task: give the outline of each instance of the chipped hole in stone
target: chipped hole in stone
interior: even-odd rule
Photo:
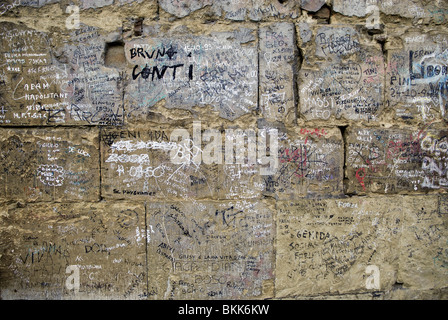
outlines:
[[[134,24],[134,35],[137,36],[141,36],[143,33],[143,18],[140,18],[136,20]]]
[[[290,0],[278,0],[279,3],[284,4],[288,2]]]
[[[124,48],[124,43],[119,41],[116,42],[106,43],[105,54],[105,66],[108,67],[117,68],[121,68],[125,67],[126,63],[125,53]]]

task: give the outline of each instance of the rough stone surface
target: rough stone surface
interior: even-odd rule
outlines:
[[[219,172],[223,168],[216,163],[204,164],[195,157],[200,149],[195,146],[189,148],[183,140],[176,140],[177,136],[171,128],[161,127],[153,127],[152,130],[145,129],[135,130],[103,130],[102,135],[102,148],[104,152],[102,158],[102,196],[123,199],[130,198],[143,199],[160,198],[158,199],[173,198],[187,199],[196,198],[217,198]],[[177,164],[170,161],[173,153],[179,154]]]
[[[367,13],[366,8],[366,0],[356,1],[358,0],[334,0],[333,3],[333,9],[337,12],[341,12],[343,15],[352,16],[364,17]]]
[[[211,0],[197,0],[181,1],[163,0],[159,0],[159,4],[162,9],[178,17],[182,17],[186,16],[191,13],[204,7],[212,4],[214,2]]]
[[[448,34],[424,34],[416,32],[411,32],[403,35],[403,47],[399,49],[393,49],[388,51],[388,64],[386,80],[387,87],[386,94],[386,98],[389,104],[394,107],[396,117],[408,121],[417,122],[426,122],[441,119],[447,119],[448,93],[447,83],[448,77],[448,67],[446,62],[448,58]]]
[[[97,28],[84,26],[67,34],[58,34],[60,38],[67,36],[71,38],[53,51],[51,45],[55,41],[46,33],[10,23],[1,23],[0,28],[2,35],[2,55],[0,59],[2,67],[2,84],[0,91],[2,114],[0,118],[1,124],[12,125],[108,125],[122,124],[123,119],[122,89],[120,85],[121,77],[117,70],[105,68],[103,59],[105,44],[105,39]]]
[[[116,0],[118,1],[110,0],[72,0],[70,5],[79,5],[81,9],[93,9],[113,5],[115,1],[115,3],[121,5],[132,3],[140,3],[144,0]],[[15,6],[23,6],[38,7],[42,7],[49,4],[60,3],[63,1],[57,0],[7,0],[8,5]]]
[[[263,54],[259,63],[260,81],[259,85],[260,89],[259,93],[260,97],[259,105],[264,118],[269,121],[277,121],[289,123],[294,123],[297,117],[296,112],[296,97],[293,89],[296,84],[295,77],[295,72],[297,57],[297,52],[294,35],[294,24],[278,23],[260,29],[260,49]]]
[[[309,61],[299,72],[299,85],[300,107],[301,114],[308,120],[336,120],[341,119],[357,121],[362,120],[377,121],[383,105],[383,91],[384,63],[381,51],[378,47],[361,44],[360,33],[351,27],[321,27],[315,31],[315,48],[309,52],[315,52],[316,62]],[[318,58],[325,58],[324,62]]]
[[[390,292],[390,296],[399,298],[412,297],[423,299],[417,289],[438,289],[446,287],[446,243],[447,239],[446,226],[446,196],[404,196],[402,197],[384,197],[381,204],[376,198],[357,198],[333,200],[304,200],[293,202],[278,202],[277,207],[278,218],[277,233],[280,249],[277,253],[277,275],[276,288],[278,297],[314,296],[326,293],[335,293],[342,294],[354,292],[360,293],[375,290],[382,292]],[[375,266],[379,272],[379,288],[369,288],[371,270],[367,271],[369,266]],[[404,284],[399,293],[393,288],[397,283]]]
[[[395,282],[398,265],[398,253],[395,249],[400,234],[402,217],[403,213],[397,199],[389,198],[384,199],[387,203],[387,209],[375,199],[354,198],[335,200],[304,200],[293,202],[286,201],[277,203],[278,222],[277,227],[278,240],[276,289],[279,297],[358,292],[369,291],[366,287],[366,266],[375,265],[381,270],[380,291],[392,286]]]
[[[435,5],[429,1],[407,0],[389,0],[385,1],[373,0],[363,0],[359,1],[349,0],[334,0],[333,7],[335,11],[344,15],[361,17],[378,14],[380,11],[389,15],[397,15],[408,18],[426,18],[430,16],[431,12],[438,11],[439,6],[444,6],[443,1],[438,1]]]
[[[343,170],[343,143],[341,134],[338,129],[322,128],[309,128],[305,127],[289,132],[281,132],[279,140],[278,161],[278,169],[272,176],[268,176],[263,178],[267,194],[274,194],[277,199],[294,199],[302,197],[325,196],[336,196],[342,194]]]
[[[301,8],[303,9],[311,12],[315,12],[322,8],[322,6],[327,2],[324,0],[302,0],[301,4]]]
[[[303,128],[293,131],[281,131],[266,124],[260,124],[260,128],[256,130],[230,129],[223,132],[217,131],[223,151],[212,163],[207,162],[205,154],[211,145],[203,142],[206,135],[202,136],[196,130],[208,130],[204,125],[183,129],[187,133],[186,140],[177,139],[177,133],[163,127],[152,130],[141,130],[129,131],[116,129],[102,131],[102,195],[106,197],[119,198],[133,197],[142,199],[155,198],[185,198],[248,199],[257,198],[264,194],[273,196],[280,199],[293,199],[299,197],[318,195],[340,195],[343,191],[343,141],[339,129],[319,128]],[[246,156],[241,162],[236,158],[238,149],[235,139],[242,135],[252,134],[255,141],[260,141],[260,137],[267,135],[267,141],[271,139],[270,130],[278,130],[278,156],[271,160],[277,164],[268,165],[260,163],[264,146],[259,146],[255,161],[252,164]],[[170,156],[173,152],[179,154],[178,163],[172,163]],[[226,149],[230,147],[235,155],[232,162]],[[276,168],[274,171],[264,173],[263,169]],[[243,147],[248,151],[251,145],[246,142]]]

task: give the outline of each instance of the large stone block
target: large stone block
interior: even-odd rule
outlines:
[[[48,45],[48,36],[44,33],[29,29],[10,23],[0,23],[1,41],[1,51],[0,62],[1,66],[0,101],[1,107],[0,124],[21,124],[26,123],[41,124],[47,122],[48,113],[39,111],[47,105],[62,105],[67,95],[56,84],[46,81],[42,81],[41,77],[53,72],[55,68],[51,66],[51,54]],[[33,100],[36,94],[39,100]]]
[[[273,196],[280,200],[295,199],[306,197],[329,197],[341,195],[343,192],[343,157],[344,147],[341,133],[339,129],[331,128],[324,128],[303,127],[291,130],[279,129],[278,150],[278,167],[272,175],[267,175],[262,177],[265,194]]]
[[[159,3],[161,8],[165,11],[177,17],[184,17],[198,10],[207,10],[207,14],[212,14],[227,19],[237,21],[243,21],[247,19],[258,21],[267,20],[273,18],[287,19],[288,18],[297,18],[300,14],[300,4],[295,1],[260,0],[241,0],[237,2],[233,1],[207,0],[191,0],[179,2],[175,2],[168,0],[160,0]]]
[[[293,202],[287,201],[277,203],[277,238],[276,271],[276,297],[313,296],[325,294],[338,294],[356,292],[383,291],[391,288],[396,280],[399,254],[398,243],[402,225],[403,213],[401,205],[401,197],[397,197],[371,198],[355,198],[335,200],[302,200]]]
[[[223,1],[215,0],[213,8],[218,15],[222,11],[222,16],[231,20],[244,20],[246,17],[253,21],[260,21],[269,20],[273,18],[281,19],[296,18],[300,15],[299,1],[288,1],[266,0],[243,0],[236,3],[232,1]]]
[[[225,199],[252,199],[267,195],[282,199],[319,196],[337,196],[343,192],[343,143],[340,129],[324,128],[303,128],[295,130],[280,129],[260,122],[258,129],[234,127],[223,130],[218,126],[193,121],[193,124],[177,128],[165,125],[152,130],[142,129],[104,129],[101,134],[102,146],[102,196],[122,199],[131,197],[143,199],[154,198],[196,199],[200,198]]]
[[[2,22],[0,26],[0,31],[2,40],[0,62],[0,125],[111,125],[122,124],[123,116],[121,77],[117,70],[104,67],[104,51],[106,39],[97,28],[84,26],[72,31],[56,32],[52,35],[12,23]],[[70,38],[64,42],[62,38]]]
[[[127,114],[131,121],[135,118],[140,118],[158,102],[164,99],[166,108],[175,108],[191,110],[195,106],[201,107],[209,105],[219,112],[219,116],[226,119],[232,120],[253,112],[257,109],[258,71],[257,36],[255,29],[241,28],[226,32],[213,32],[207,35],[194,35],[186,30],[173,30],[165,33],[162,26],[156,25],[145,29],[145,37],[134,39],[127,39],[125,45],[126,58],[130,66],[127,72],[130,80],[125,89],[125,99]]]
[[[191,0],[180,2],[176,1],[176,2],[168,0],[159,0],[159,6],[165,11],[178,17],[184,17],[188,15],[193,12],[208,6],[212,5],[213,0]]]
[[[262,197],[262,194],[269,188],[263,180],[278,171],[278,130],[272,131],[272,127],[264,127],[253,125],[257,128],[235,128],[224,130],[223,135],[224,162],[222,164],[218,182],[219,186],[219,199],[254,199]]]
[[[100,177],[98,161],[99,157],[99,133],[97,129],[87,128],[66,130],[62,129],[54,129],[50,132],[45,129],[10,129],[2,128],[0,136],[0,162],[2,169],[0,176],[1,185],[0,198],[6,200],[43,201],[94,201],[99,199],[99,189]]]
[[[41,7],[46,5],[48,4],[57,3],[61,1],[59,0],[20,0],[18,5],[23,6],[37,7]],[[17,2],[10,0],[11,4],[15,3]]]
[[[273,210],[260,202],[244,201],[227,201],[223,202],[201,202],[197,204],[186,202],[147,203],[148,218],[147,222],[149,237],[148,249],[149,291],[153,299],[249,299],[273,297],[272,287],[274,267],[273,245],[274,241]]]
[[[430,10],[433,10],[438,7],[433,3],[420,0],[403,0],[405,1],[397,0],[380,1],[376,0],[365,0],[366,3],[367,15],[373,11],[368,9],[369,7],[376,6],[380,7],[380,11],[388,15],[398,15],[403,17],[415,19],[415,20],[430,17]],[[440,1],[437,5],[441,5]]]
[[[71,204],[29,204],[25,207],[5,206],[0,209],[1,253],[0,257],[1,279],[1,299],[137,299],[146,297],[146,253],[145,206],[134,203],[86,203],[80,202]]]
[[[406,288],[417,290],[439,289],[448,287],[448,233],[447,229],[448,219],[448,212],[447,207],[448,199],[445,195],[433,196],[407,196],[403,198],[403,210],[406,214],[403,217],[403,228],[402,235],[400,239],[400,258],[398,280]]]
[[[107,6],[114,4],[114,0],[73,0],[71,5],[79,5],[81,9],[101,8]],[[58,0],[7,0],[12,4],[10,5],[21,6],[38,7],[42,7],[48,4],[59,3],[62,1]],[[116,0],[116,4],[122,5],[135,2],[140,3],[144,0]],[[157,1],[155,0],[149,0],[152,1]]]
[[[368,0],[334,0],[333,3],[333,10],[347,16],[355,16],[362,17],[366,15],[367,14],[366,7],[366,1]]]
[[[380,12],[381,12],[387,15],[395,15],[407,18],[420,19],[428,19],[433,18],[435,12],[444,6],[440,1],[436,4],[430,2],[418,0],[385,0],[387,1],[379,0],[334,0],[333,5],[333,10],[344,15],[349,16],[366,17],[366,19],[380,19]]]
[[[67,59],[68,66],[61,66],[65,70],[70,66],[70,70],[61,84],[66,86],[66,90],[71,92],[68,99],[69,107],[66,122],[73,124],[104,125],[122,125],[124,120],[123,117],[124,112],[123,107],[123,80],[121,74],[121,70],[114,68],[109,68],[105,66],[105,48],[108,41],[115,40],[114,36],[104,32],[99,28],[87,26],[83,26],[69,33],[70,41],[62,47],[63,57],[58,59]]]
[[[313,27],[314,41],[313,49],[307,49],[305,55],[310,54],[307,63],[299,72],[299,83],[300,113],[307,120],[325,120],[329,121],[348,120],[356,121],[363,120],[370,122],[379,120],[379,116],[383,108],[383,98],[384,64],[382,50],[377,46],[368,45],[357,30],[351,26],[331,26],[333,27]]]
[[[279,121],[290,124],[296,122],[296,109],[295,80],[298,55],[295,40],[295,34],[294,25],[289,23],[277,23],[264,26],[259,30],[259,40],[260,44],[259,63],[260,80],[259,87],[259,105],[263,118],[269,121]]]
[[[445,130],[424,129],[420,130],[402,129],[375,129],[349,128],[346,141],[346,175],[348,179],[347,192],[363,194],[370,192],[383,193],[403,193],[444,190],[448,187],[447,164],[446,160],[448,149],[448,143]]]
[[[201,158],[196,157],[202,153],[201,145],[202,141],[197,141],[193,134],[191,125],[179,128],[160,125],[149,130],[145,128],[124,129],[105,129],[101,131],[102,151],[102,195],[107,198],[130,199],[158,199],[175,198],[179,199],[208,198],[216,198],[219,190],[218,177],[220,169],[217,163],[204,163]],[[187,135],[179,137],[176,131]],[[202,136],[199,131],[198,136]]]
[[[303,9],[311,12],[315,12],[322,8],[323,4],[324,6],[326,2],[325,0],[301,0],[301,8]]]
[[[395,118],[407,121],[416,121],[426,123],[448,119],[448,38],[447,34],[422,33],[413,32],[403,35],[403,47],[389,50],[386,83],[386,99],[394,111]]]

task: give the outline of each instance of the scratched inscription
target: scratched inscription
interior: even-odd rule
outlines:
[[[273,279],[273,247],[274,235],[272,211],[261,203],[246,201],[225,201],[220,203],[202,202],[198,205],[185,202],[148,203],[148,230],[150,238],[148,245],[148,258],[150,274],[149,281],[149,290],[154,293],[154,299],[229,299],[261,297],[268,293],[263,291],[263,285]]]
[[[0,133],[0,164],[2,168],[0,175],[1,186],[0,193],[0,199],[20,199],[30,201],[76,200],[95,201],[99,198],[98,132],[92,129],[73,129],[69,131],[61,129],[53,129],[51,133],[44,129],[11,129],[1,128]]]
[[[383,78],[385,74],[383,56],[381,50],[361,43],[360,35],[353,27],[323,27],[316,30],[315,43],[315,55],[320,58],[324,58],[326,62],[317,62],[300,70],[299,79],[300,112],[308,120],[324,120],[337,119],[377,121],[383,105]]]
[[[0,263],[2,283],[2,298],[11,299],[32,299],[37,297],[43,299],[96,299],[100,296],[106,299],[137,299],[146,297],[146,287],[145,248],[146,244],[145,213],[144,206],[132,203],[80,203],[30,204],[23,208],[12,206],[1,208],[1,225],[0,230],[3,254]],[[77,270],[76,281],[80,286],[75,290],[70,285],[76,282],[69,277],[75,277],[74,269]]]
[[[448,36],[445,34],[424,34],[415,32],[404,34],[403,49],[396,49],[389,52],[386,82],[387,86],[386,95],[388,102],[393,108],[396,118],[408,121],[417,121],[427,123],[443,119],[448,119],[447,109],[448,105]]]
[[[233,120],[251,112],[257,108],[258,64],[257,44],[255,30],[245,28],[241,28],[231,32],[217,32],[207,36],[195,36],[190,34],[160,37],[160,30],[157,37],[144,37],[140,39],[130,39],[125,42],[126,60],[132,66],[127,70],[130,80],[125,90],[125,99],[130,119],[144,115],[159,101],[164,100],[166,108],[178,108],[190,110],[194,106],[202,106],[210,105],[224,118]]]
[[[403,235],[400,240],[400,269],[398,274],[398,278],[409,286],[424,288],[441,288],[446,287],[447,283],[448,267],[448,235],[446,226],[448,221],[448,217],[444,204],[448,200],[444,194],[437,196],[421,196],[407,197],[404,205],[404,209],[407,213],[404,217],[405,227],[403,230]]]

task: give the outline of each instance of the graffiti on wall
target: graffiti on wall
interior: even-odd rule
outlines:
[[[62,50],[65,56],[56,56],[56,52],[51,50],[52,40],[47,34],[8,23],[1,23],[2,43],[1,65],[0,106],[1,110],[0,123],[5,125],[120,125],[123,121],[123,111],[121,87],[121,76],[116,70],[105,68],[103,60],[105,41],[95,27],[85,27],[69,32],[70,42],[64,45]]]

